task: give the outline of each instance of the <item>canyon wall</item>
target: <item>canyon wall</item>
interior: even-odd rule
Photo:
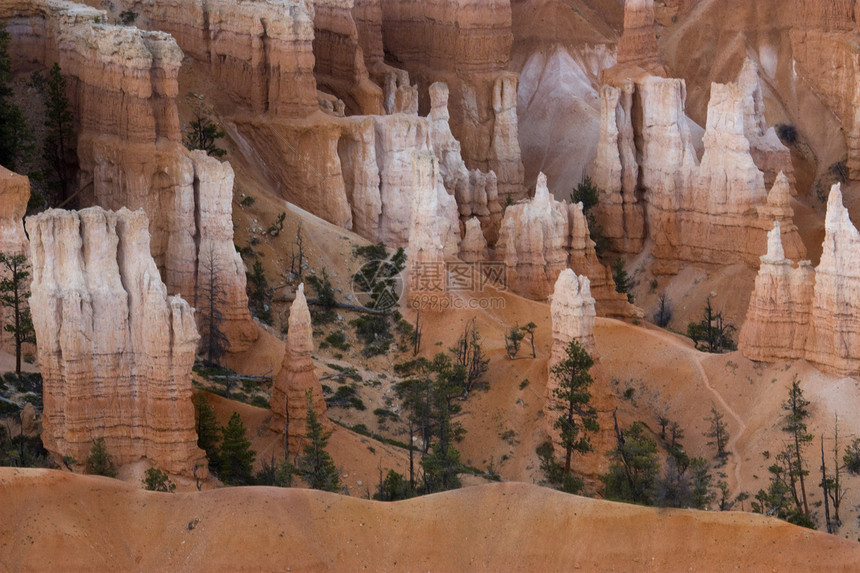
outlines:
[[[152,255],[170,291],[197,305],[198,248],[215,244],[219,267],[224,269],[222,312],[231,352],[246,349],[258,336],[247,310],[244,269],[234,253],[231,215],[233,173],[229,165],[183,148],[176,99],[178,92],[178,74],[183,55],[171,36],[162,32],[149,32],[130,27],[105,25],[97,22],[107,19],[104,12],[69,2],[56,1],[40,3],[0,5],[0,18],[8,15],[7,26],[13,37],[13,58],[19,70],[58,62],[67,80],[69,102],[76,118],[79,203],[113,209],[144,209],[148,216]]]
[[[617,61],[619,65],[628,64],[636,65],[653,73],[664,75],[665,71],[661,64],[655,28],[655,11],[654,0],[624,0],[624,20],[623,31],[617,46]]]
[[[807,260],[796,265],[784,256],[778,222],[770,234],[767,254],[761,258],[761,265],[745,322],[739,338],[739,348],[749,359],[767,362],[804,358],[822,370],[840,375],[855,376],[860,372],[860,325],[857,318],[860,307],[860,270],[857,263],[860,252],[860,234],[851,221],[842,201],[841,189],[837,183],[831,190],[828,202],[822,258],[814,272]]]
[[[0,166],[0,253],[9,256],[22,255],[29,256],[29,242],[24,230],[23,221],[30,195],[30,183],[27,177],[19,175]],[[5,325],[14,324],[14,309],[0,305],[0,348],[11,353],[15,353],[15,342],[13,334],[5,330]],[[10,277],[11,273],[4,265],[0,265],[0,281]]]
[[[604,73],[606,84],[601,90],[601,135],[592,174],[601,192],[594,218],[604,227],[611,249],[636,254],[644,244],[645,228],[652,243],[651,251],[656,261],[651,269],[658,274],[674,274],[684,262],[718,265],[743,263],[756,267],[774,221],[780,221],[786,252],[794,259],[805,257],[805,250],[794,223],[790,200],[793,188],[789,151],[778,141],[773,128],[766,129],[760,84],[754,64],[747,62],[740,71],[738,83],[712,84],[701,162],[697,155],[690,119],[685,115],[686,87],[684,80],[654,76],[637,68],[619,66]]]
[[[353,16],[354,5],[352,0],[314,0],[314,28],[313,53],[315,62],[314,69],[317,87],[322,90],[331,92],[345,102],[347,110],[353,114],[384,114],[382,88],[370,80],[359,38],[359,31]]]
[[[88,456],[94,439],[104,438],[109,455],[119,465],[143,460],[170,473],[190,476],[196,466],[206,467],[204,454],[197,446],[192,390],[191,372],[198,341],[193,308],[179,296],[169,296],[150,252],[148,224],[145,212],[123,209],[115,213],[95,207],[78,212],[50,210],[26,220],[33,271],[30,300],[44,387],[43,444],[58,462],[65,456],[73,456],[80,467]]]
[[[309,0],[259,0],[237,3],[224,0],[195,0],[188,2],[173,0],[145,0],[140,6],[153,27],[171,34],[186,54],[207,65],[211,75],[239,104],[256,114],[265,113],[275,117],[296,118],[305,117],[318,109],[314,69],[314,4]],[[348,8],[337,9],[339,2],[333,1],[324,4],[322,20],[336,33],[339,22],[334,21]],[[330,58],[321,73],[338,74],[341,66]]]
[[[301,454],[306,434],[308,400],[307,396],[310,391],[312,407],[326,431],[332,431],[333,424],[325,417],[326,405],[322,395],[322,389],[314,370],[314,365],[311,355],[314,348],[313,343],[311,318],[304,292],[304,285],[300,284],[290,308],[289,325],[286,347],[282,366],[274,380],[270,405],[273,414],[269,426],[269,430],[283,434],[286,429],[289,453],[294,454]]]
[[[445,82],[450,89],[451,130],[462,146],[463,159],[469,168],[496,172],[500,196],[518,199],[524,195],[523,171],[517,134],[516,100],[517,76],[507,70],[513,38],[511,31],[511,12],[509,0],[482,0],[478,1],[448,0],[429,2],[414,0],[382,0],[382,31],[385,50],[417,83],[421,97],[419,105],[422,114],[429,112],[429,102],[425,95],[433,82]]]
[[[768,84],[765,95],[776,108],[775,121],[796,126],[801,141],[812,147],[816,155],[814,168],[820,174],[847,157],[849,176],[853,179],[860,177],[860,116],[857,111],[860,98],[860,58],[856,49],[860,36],[857,25],[858,8],[854,0],[772,0],[756,2],[741,0],[727,0],[720,2],[703,3],[697,14],[682,25],[666,30],[661,41],[662,53],[673,72],[686,79],[690,86],[701,86],[693,91],[691,104],[695,118],[703,115],[707,99],[707,85],[712,81],[725,82],[745,57],[753,57],[763,69]]]

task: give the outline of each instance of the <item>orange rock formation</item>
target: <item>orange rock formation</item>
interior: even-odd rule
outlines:
[[[191,370],[198,341],[193,308],[179,296],[168,296],[150,252],[148,224],[144,211],[108,211],[95,207],[78,212],[51,210],[27,219],[33,269],[31,305],[44,388],[43,443],[58,462],[68,454],[83,465],[96,438],[104,438],[109,455],[120,465],[145,459],[151,465],[175,474],[191,475],[194,466],[206,466],[203,452],[198,449],[193,406],[191,400]]]
[[[77,150],[80,170],[78,186],[80,203],[114,209],[125,207],[147,211],[152,255],[170,292],[181,294],[187,301],[196,302],[199,247],[216,243],[217,265],[222,268],[224,332],[228,337],[231,351],[245,350],[258,334],[247,310],[244,269],[234,254],[231,213],[233,176],[231,167],[198,153],[190,153],[182,144],[176,100],[178,89],[177,77],[183,55],[173,38],[162,32],[145,32],[131,27],[102,25],[97,22],[107,18],[104,12],[67,1],[0,4],[0,19],[6,14],[28,15],[30,27],[13,27],[17,46],[27,49],[30,60],[47,66],[56,60],[69,80],[69,99],[79,123]]]
[[[311,319],[304,293],[304,285],[300,284],[290,310],[288,337],[282,366],[273,383],[270,405],[273,415],[269,428],[275,432],[288,434],[288,448],[291,454],[301,453],[306,432],[307,410],[308,405],[307,392],[311,391],[311,402],[315,412],[326,429],[330,430],[332,426],[325,416],[326,405],[322,395],[322,389],[314,371],[314,365],[311,355],[313,344]]]
[[[808,261],[801,261],[797,267],[783,254],[778,222],[769,235],[768,253],[761,258],[761,265],[745,322],[739,338],[739,349],[750,359],[768,362],[785,359],[805,359],[825,371],[841,375],[857,375],[860,370],[860,327],[857,317],[860,312],[860,270],[856,267],[860,254],[860,234],[852,223],[842,201],[841,189],[837,183],[831,190],[828,202],[822,259],[814,272]]]
[[[565,201],[556,201],[548,192],[545,175],[539,174],[534,198],[508,207],[505,211],[494,256],[506,264],[508,287],[519,294],[539,300],[547,297],[560,272],[568,267],[588,276],[594,286],[593,291],[601,314],[621,316],[633,316],[635,310],[623,294],[615,292],[615,285],[610,271],[598,261],[583,212],[581,204],[570,205]]]

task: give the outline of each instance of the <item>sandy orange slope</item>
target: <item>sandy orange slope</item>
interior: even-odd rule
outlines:
[[[139,490],[116,480],[44,470],[2,468],[0,472],[0,569],[15,571],[45,570],[294,571],[641,571],[797,571],[852,570],[860,558],[860,544],[751,514],[661,510],[575,497],[527,484],[505,483],[476,487],[389,504],[299,489],[229,488],[193,494],[160,494]]]

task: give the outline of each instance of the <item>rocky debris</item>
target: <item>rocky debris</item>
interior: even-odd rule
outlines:
[[[148,221],[144,212],[122,209],[116,213],[95,207],[78,212],[51,210],[27,219],[33,275],[30,300],[44,388],[43,444],[58,462],[65,456],[72,456],[83,465],[96,438],[104,438],[109,455],[120,465],[143,460],[170,473],[190,476],[195,465],[205,466],[204,454],[197,446],[192,392],[191,371],[198,342],[193,308],[179,296],[168,296],[149,249]]]
[[[269,427],[271,431],[283,434],[288,424],[288,449],[291,454],[297,454],[301,452],[306,433],[307,407],[307,391],[311,392],[311,402],[315,412],[326,430],[330,431],[334,426],[325,416],[326,406],[322,393],[322,389],[314,370],[314,365],[311,355],[314,348],[312,334],[311,318],[304,292],[304,285],[300,284],[290,308],[288,336],[282,366],[274,380],[270,405],[273,414]]]
[[[808,261],[801,261],[797,267],[783,253],[778,221],[769,235],[768,252],[761,259],[761,265],[745,322],[739,340],[739,349],[750,359],[771,362],[784,359],[805,359],[825,371],[841,375],[857,375],[860,370],[860,353],[857,349],[860,342],[860,323],[857,318],[860,306],[860,236],[842,202],[841,190],[838,183],[830,191],[825,226],[826,230],[821,261],[814,271]]]

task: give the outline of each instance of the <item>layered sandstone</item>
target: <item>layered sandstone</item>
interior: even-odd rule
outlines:
[[[599,191],[599,202],[594,208],[594,217],[599,224],[611,250],[624,253],[637,253],[642,250],[646,234],[643,204],[639,200],[636,193],[639,175],[632,118],[634,82],[626,78],[619,87],[604,84],[600,89],[601,119],[597,153],[592,169],[593,181]]]
[[[753,60],[746,58],[736,83],[744,90],[744,134],[749,142],[751,155],[756,166],[763,172],[765,185],[769,187],[773,186],[777,175],[781,172],[788,178],[791,186],[792,195],[796,195],[794,188],[794,171],[789,149],[779,140],[774,127],[768,127],[765,118],[763,94],[759,77],[759,67]]]
[[[809,261],[802,261],[795,267],[794,262],[784,256],[779,222],[775,222],[773,230],[768,234],[768,251],[761,258],[761,262],[744,324],[740,332],[738,346],[746,357],[752,360],[769,362],[804,358],[810,318],[810,305],[815,284],[815,274]]]
[[[807,339],[806,359],[825,370],[844,375],[856,375],[860,370],[860,234],[850,219],[848,211],[843,205],[841,189],[838,183],[830,191],[825,222],[825,234],[822,256],[815,272],[815,288],[811,306],[810,329]]]
[[[626,296],[616,292],[611,274],[597,259],[581,204],[568,205],[566,201],[556,201],[548,192],[545,175],[539,174],[534,198],[508,207],[503,218],[495,253],[496,258],[507,266],[507,287],[521,295],[540,300],[548,296],[560,272],[568,267],[593,279],[595,297],[601,313],[625,316],[634,313],[633,307],[627,303]]]
[[[0,166],[0,253],[8,256],[21,255],[28,255],[29,245],[24,229],[23,221],[30,195],[30,183],[27,177],[19,175]],[[14,336],[3,328],[0,332],[0,348],[14,353]],[[0,310],[0,324],[5,325],[12,324],[13,316],[13,309],[3,306]],[[9,273],[4,266],[0,266],[0,280],[8,277]]]
[[[332,430],[331,422],[325,417],[326,405],[322,395],[322,389],[314,370],[314,364],[310,354],[314,350],[311,318],[304,292],[304,286],[300,283],[290,310],[288,336],[282,366],[273,383],[270,405],[273,414],[269,427],[271,431],[287,434],[288,449],[291,454],[301,453],[306,434],[306,427],[308,403],[308,393],[310,393],[310,402],[319,420],[327,431]]]
[[[655,73],[663,74],[655,28],[655,15],[654,0],[624,0],[624,26],[617,50],[617,60],[619,64],[634,64]]]
[[[489,251],[486,239],[481,227],[481,223],[475,216],[465,222],[465,232],[459,246],[459,259],[468,263],[474,263],[489,260]]]
[[[701,162],[697,156],[691,123],[685,113],[686,87],[683,80],[659,77],[621,67],[605,73],[606,84],[601,91],[601,134],[597,156],[592,172],[602,195],[594,213],[609,239],[610,248],[620,252],[637,252],[647,228],[655,261],[652,270],[659,274],[677,272],[681,263],[729,264],[740,263],[756,266],[774,221],[780,221],[785,248],[790,258],[803,259],[806,250],[792,221],[790,157],[771,129],[765,129],[761,92],[754,66],[746,64],[740,74],[741,83],[712,84]],[[756,161],[772,176],[771,193],[767,193],[766,177]]]
[[[614,438],[611,415],[616,406],[616,402],[608,383],[608,377],[600,362],[594,340],[595,300],[591,295],[590,282],[587,277],[578,275],[571,269],[563,269],[555,282],[550,304],[552,327],[552,345],[550,358],[548,362],[548,379],[545,396],[548,412],[544,425],[545,431],[552,438],[557,456],[564,457],[564,451],[560,446],[560,435],[556,423],[564,409],[564,403],[554,395],[561,382],[551,369],[567,358],[567,350],[571,342],[575,340],[583,347],[595,363],[589,371],[593,381],[588,390],[590,394],[589,405],[595,409],[600,431],[589,436],[594,452],[607,452]],[[574,460],[577,473],[597,482],[597,477],[605,471],[606,461],[605,456],[593,454],[585,457],[577,456]]]
[[[225,328],[231,352],[243,350],[256,338],[256,330],[247,311],[244,290],[244,269],[236,267],[232,230],[232,171],[229,166],[183,148],[176,99],[178,92],[178,74],[183,55],[172,37],[162,32],[148,32],[129,27],[98,24],[107,18],[105,12],[65,1],[0,5],[0,19],[9,14],[25,24],[12,26],[15,43],[29,51],[15,54],[20,66],[58,62],[68,82],[68,96],[79,125],[77,139],[79,204],[116,208],[144,209],[148,217],[152,254],[170,293],[177,293],[193,303],[197,298],[199,246],[217,242],[218,266],[225,269],[222,286],[226,294],[220,310],[229,323]]]
[[[550,368],[564,359],[566,350],[572,340],[577,340],[591,355],[595,353],[594,324],[596,315],[595,308],[595,299],[591,297],[590,283],[587,277],[578,275],[572,269],[564,269],[559,275],[555,283],[550,305],[550,310],[552,321],[552,336],[553,340],[551,353]]]
[[[96,207],[77,212],[50,210],[27,220],[33,273],[30,299],[44,388],[43,443],[57,460],[70,455],[83,464],[96,438],[104,438],[109,455],[120,465],[145,460],[150,464],[174,474],[191,475],[195,466],[205,466],[205,456],[196,444],[194,409],[191,400],[191,372],[198,340],[193,308],[179,296],[168,296],[150,252],[147,217],[142,211],[106,211]]]
[[[416,81],[422,97],[433,82],[445,82],[450,89],[451,130],[462,146],[462,156],[469,169],[493,170],[498,177],[500,196],[523,197],[523,173],[517,134],[516,101],[517,77],[507,70],[512,42],[510,4],[508,0],[482,0],[478,1],[448,0],[430,3],[413,0],[382,0],[382,25],[385,51]],[[422,113],[429,109],[429,101],[421,100]]]
[[[410,303],[416,308],[429,300],[431,301],[430,309],[439,310],[428,296],[435,297],[444,295],[447,290],[446,271],[446,262],[456,261],[460,236],[456,202],[453,196],[449,195],[443,184],[438,161],[433,155],[429,154],[418,161],[418,178],[412,199],[408,246],[409,286]]]
[[[331,91],[346,103],[347,110],[353,113],[370,114],[383,114],[382,101],[383,97],[382,88],[370,80],[359,39],[359,31],[353,16],[354,4],[352,0],[315,0],[314,5],[314,37],[313,41],[314,69],[317,86],[321,89]]]
[[[841,375],[857,375],[860,370],[860,353],[857,349],[860,342],[860,323],[857,318],[860,307],[860,269],[856,263],[860,254],[860,234],[851,221],[842,201],[841,189],[837,183],[830,191],[825,226],[826,230],[821,261],[813,272],[808,261],[801,261],[796,268],[783,252],[778,222],[770,234],[767,254],[761,258],[761,265],[738,347],[750,359],[771,362],[778,360],[804,358],[825,371]]]
[[[190,2],[145,0],[142,9],[154,27],[171,34],[186,54],[208,65],[212,77],[240,103],[256,114],[266,113],[276,117],[298,118],[306,116],[318,109],[314,76],[314,4],[309,0],[259,0],[237,3],[224,0],[194,0]],[[341,65],[330,60],[325,71],[332,72]],[[344,8],[335,11],[334,18],[345,15]],[[338,29],[337,23],[329,18],[329,28]],[[341,3],[332,1],[335,6]]]
[[[460,218],[464,222],[475,216],[480,220],[489,244],[494,244],[497,237],[502,210],[498,200],[498,181],[494,172],[485,173],[478,170],[468,170],[462,158],[460,143],[454,138],[449,125],[450,116],[448,109],[449,91],[445,83],[435,82],[429,88],[431,107],[428,117],[430,128],[430,139],[434,153],[439,161],[442,178],[448,192],[456,197]]]

